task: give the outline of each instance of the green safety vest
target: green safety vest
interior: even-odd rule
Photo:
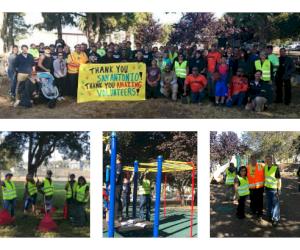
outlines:
[[[75,196],[76,189],[78,184],[76,181],[74,183],[72,187],[69,180],[67,183],[66,197],[67,199],[74,198]]]
[[[228,169],[227,167],[226,172],[226,177],[225,184],[228,185],[232,185],[234,184],[234,180],[236,176],[236,173],[235,172],[231,173]]]
[[[52,180],[50,185],[50,181],[46,178],[44,180],[44,185],[43,189],[45,197],[46,196],[52,196],[54,193],[54,187],[53,182]]]
[[[32,55],[34,59],[40,58],[39,57],[39,50],[37,49],[32,49],[30,48],[28,52],[28,53]]]
[[[36,183],[31,183],[29,180],[27,183],[27,187],[29,195],[32,196],[35,194],[37,194],[38,190],[37,189]]]
[[[177,52],[173,53],[175,54],[169,53],[169,58],[173,64],[175,58],[178,56]]]
[[[6,187],[2,186],[3,198],[3,200],[12,200],[16,198],[17,196],[16,188],[14,182],[10,181],[4,180],[5,186]]]
[[[262,80],[265,81],[270,81],[271,79],[271,62],[267,59],[262,63],[264,64],[261,64],[261,60],[256,60],[255,62],[255,66],[256,70],[261,70],[262,72]]]
[[[99,48],[101,49],[97,49],[97,54],[101,55],[100,56],[100,57],[104,57],[106,54],[106,52],[104,48]]]
[[[82,186],[77,185],[76,188],[76,200],[79,202],[84,202],[84,203],[88,202],[88,196],[86,194],[86,189],[88,186],[88,184],[86,184]]]
[[[277,166],[273,165],[272,166],[269,171],[267,164],[266,166],[265,164],[265,185],[264,183],[265,187],[267,187],[273,189],[277,189],[277,185],[278,181],[275,176],[276,170],[277,170]]]
[[[178,61],[176,61],[174,66],[176,75],[179,78],[186,78],[187,74],[186,70],[187,66],[187,61],[183,61],[180,65]]]
[[[151,190],[150,180],[146,180],[148,179],[142,181],[142,185],[139,185],[138,190],[138,194],[141,195],[146,195],[150,194]]]
[[[250,194],[249,185],[248,178],[246,177],[247,178],[243,178],[239,176],[238,177],[240,184],[237,190],[238,190],[239,197],[240,196],[245,196]]]
[[[279,58],[274,54],[270,54],[268,57],[268,59],[271,63],[273,66],[274,76],[275,74],[276,73],[279,66]]]

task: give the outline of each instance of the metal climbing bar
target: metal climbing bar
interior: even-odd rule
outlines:
[[[159,235],[159,224],[160,206],[161,188],[162,170],[163,158],[162,156],[158,156],[157,161],[157,167],[156,184],[156,188],[155,207],[154,222],[153,233],[153,237],[158,237]]]
[[[111,150],[110,169],[110,183],[109,202],[109,214],[108,233],[108,237],[112,238],[113,236],[114,238],[114,223],[115,217],[114,213],[115,211],[115,190],[116,174],[116,170],[117,142],[116,133],[112,131],[111,138]]]
[[[132,215],[133,219],[136,218],[136,212],[137,196],[138,182],[138,178],[139,164],[137,160],[134,163],[134,170],[133,185],[134,183],[133,192],[133,208]]]

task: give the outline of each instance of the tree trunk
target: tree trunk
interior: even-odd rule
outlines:
[[[57,27],[57,33],[58,39],[62,39],[62,18],[61,14],[58,14]]]
[[[13,37],[14,29],[14,13],[10,13],[9,16],[9,21],[8,19],[9,25],[9,31],[7,45],[7,49],[9,50],[14,44],[14,35]]]
[[[101,40],[101,16],[99,15],[102,15],[98,13],[97,15],[96,13],[96,30],[95,34],[96,32],[95,39],[95,40],[98,44]]]
[[[184,196],[185,192],[184,193],[184,188],[183,187],[179,189],[180,198],[181,206],[185,206],[185,200]]]
[[[1,20],[0,24],[1,36],[2,48],[0,52],[2,53],[3,52],[7,52],[6,42],[7,40],[7,35],[8,19],[8,14],[3,12],[0,15],[0,22]]]
[[[89,44],[94,43],[95,39],[95,34],[93,30],[93,14],[91,13],[87,13],[87,32],[88,42]]]

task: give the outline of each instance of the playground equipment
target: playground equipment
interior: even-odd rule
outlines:
[[[191,207],[190,230],[190,237],[194,236],[193,235],[193,227],[194,205],[195,173],[196,169],[195,165],[191,162],[186,162],[163,160],[163,156],[158,156],[157,162],[147,163],[140,163],[137,161],[134,162],[134,166],[124,166],[122,171],[127,171],[134,172],[133,187],[133,204],[132,217],[136,218],[137,191],[138,181],[138,172],[143,172],[147,171],[156,173],[156,186],[155,190],[156,192],[155,201],[154,216],[153,233],[153,237],[159,237],[159,223],[160,209],[161,189],[162,173],[165,173],[164,182],[164,216],[166,216],[166,195],[167,173],[170,173],[186,171],[191,171],[192,175],[192,188]],[[112,131],[111,138],[111,143],[110,148],[111,150],[110,167],[106,166],[106,181],[110,180],[110,184],[109,201],[110,199],[109,208],[108,236],[109,237],[114,237],[115,228],[114,224],[115,192],[115,182],[116,170],[117,142],[116,133]]]

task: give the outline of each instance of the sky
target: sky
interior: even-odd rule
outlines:
[[[164,24],[173,23],[177,22],[181,18],[182,14],[181,12],[172,12],[168,13],[164,12],[157,12],[153,13],[154,18]],[[36,12],[30,13],[26,12],[24,17],[27,24],[34,24],[42,22],[43,20],[41,13]],[[215,14],[218,18],[222,16],[224,14],[220,12],[216,12]]]

